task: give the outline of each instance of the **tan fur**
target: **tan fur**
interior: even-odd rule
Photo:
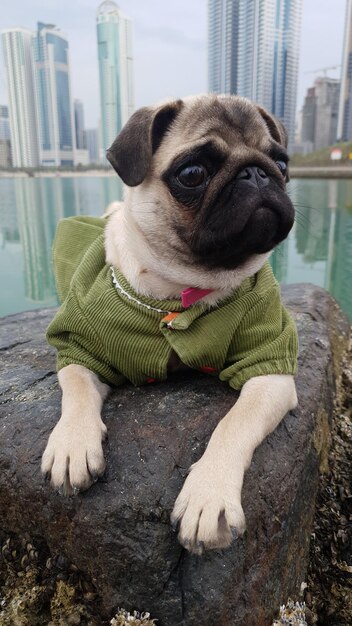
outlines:
[[[109,205],[106,214],[109,218],[106,230],[106,262],[119,268],[137,293],[160,299],[179,297],[181,291],[189,286],[215,290],[203,300],[212,306],[232,292],[247,277],[252,275],[262,267],[270,253],[254,255],[235,270],[206,269],[195,262],[186,246],[180,239],[172,226],[176,213],[180,221],[189,219],[160,178],[171,161],[189,145],[194,145],[211,137],[227,155],[227,167],[238,169],[252,159],[278,178],[277,168],[265,153],[272,139],[270,125],[284,145],[284,133],[270,115],[243,98],[236,98],[238,124],[233,118],[233,107],[228,97],[203,96],[184,100],[170,132],[166,133],[153,159],[145,179],[138,186],[126,189],[124,202]],[[233,537],[242,534],[245,528],[245,519],[241,504],[241,492],[244,473],[249,466],[255,449],[297,402],[293,376],[271,375],[253,378],[245,384],[236,404],[218,424],[201,459],[193,465],[176,502],[171,516],[173,523],[179,523],[179,540],[189,550],[200,554],[204,548],[222,548],[229,545]],[[88,487],[104,471],[105,465],[102,448],[102,440],[106,431],[100,415],[103,402],[108,392],[108,386],[100,383],[96,375],[78,365],[70,365],[59,372],[59,381],[63,391],[62,417],[50,436],[42,461],[42,472],[50,474],[53,486],[69,494]],[[251,122],[248,127],[240,122],[244,113],[250,115]],[[231,123],[226,120],[226,106],[231,117]],[[151,120],[151,110],[146,108],[145,113]],[[222,117],[218,112],[220,104],[224,108]],[[209,194],[216,193],[209,184]]]
[[[122,203],[117,201],[112,201],[107,207],[103,215],[104,218],[110,217],[113,213],[118,212],[122,207],[123,206]]]
[[[267,375],[253,378],[244,385],[238,401],[217,426],[201,459],[191,467],[189,475],[176,501],[171,517],[173,524],[180,522],[179,540],[187,549],[200,554],[204,548],[225,548],[230,544],[233,538],[232,528],[239,536],[245,531],[245,519],[241,504],[241,492],[244,473],[249,466],[255,449],[269,433],[273,431],[286,413],[296,406],[297,400],[293,376],[281,375]]]
[[[51,482],[54,487],[69,495],[82,489],[87,489],[97,477],[102,475],[106,469],[102,447],[102,441],[106,435],[106,427],[101,419],[101,411],[103,402],[109,392],[109,387],[101,382],[94,373],[79,365],[69,365],[61,370],[58,375],[59,382],[62,389],[62,415],[50,436],[42,460],[42,473],[51,475]]]
[[[215,290],[202,300],[211,306],[227,296],[242,283],[245,278],[252,275],[260,269],[270,254],[257,255],[248,260],[241,268],[230,272],[225,270],[207,270],[194,264],[190,265],[187,256],[184,260],[177,257],[173,248],[161,244],[156,249],[149,244],[148,235],[153,223],[154,202],[146,200],[142,200],[143,194],[138,188],[131,190],[127,190],[125,202],[118,212],[111,216],[105,231],[106,262],[119,268],[134,289],[138,293],[158,299],[178,298],[182,290],[190,286]],[[159,228],[161,233],[164,227],[160,224]]]

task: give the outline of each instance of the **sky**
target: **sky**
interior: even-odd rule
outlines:
[[[163,100],[169,97],[181,97],[207,91],[207,0],[124,0],[117,0],[118,5],[124,14],[134,21],[134,54],[135,100],[136,108]],[[95,0],[10,0],[1,6],[0,29],[17,26],[35,29],[37,21],[55,24],[69,37],[72,96],[81,100],[84,105],[86,129],[97,127],[99,116],[99,91],[95,18],[99,2]],[[297,106],[301,108],[306,90],[322,72],[313,72],[325,67],[339,66],[341,62],[345,11],[345,0],[303,0],[303,10],[300,63]],[[1,53],[0,60],[0,104],[7,104],[6,76]],[[327,72],[329,76],[339,77],[339,69]]]

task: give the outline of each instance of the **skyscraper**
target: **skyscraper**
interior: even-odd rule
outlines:
[[[97,31],[101,111],[102,145],[103,155],[133,111],[134,105],[133,81],[132,24],[128,18],[124,17],[116,4],[111,0],[106,0],[100,4],[97,14]]]
[[[342,56],[341,77],[341,85],[338,120],[337,135],[338,140],[346,141],[352,139],[352,0],[346,0],[346,7],[345,30]]]
[[[211,92],[228,94],[237,92],[238,47],[239,12],[240,0],[210,0],[208,3],[208,77],[209,89]]]
[[[316,110],[314,150],[319,150],[334,144],[336,140],[340,89],[340,81],[329,77],[322,77],[315,80]]]
[[[4,167],[6,168],[11,167],[12,163],[11,154],[10,129],[9,122],[8,107],[5,105],[0,105],[0,167]]]
[[[208,25],[209,59],[208,69],[209,91],[217,93],[236,94],[247,97],[263,106],[283,121],[287,129],[290,144],[294,142],[299,52],[299,43],[302,7],[302,0],[208,0]]]
[[[74,121],[70,85],[68,42],[64,34],[53,25],[38,22],[37,33],[33,38],[34,74],[36,93],[37,113],[39,136],[39,161],[41,165],[58,166],[73,165],[74,159]]]
[[[316,79],[313,86],[308,89],[305,99],[302,111],[302,126],[301,139],[307,151],[318,150],[329,146],[335,143],[336,139],[338,115],[340,84],[339,80],[325,76]]]
[[[304,103],[302,110],[302,119],[301,140],[304,144],[309,143],[310,147],[309,151],[313,151],[314,147],[315,136],[316,120],[316,114],[317,100],[315,91],[315,87],[310,87],[307,91],[305,98]]]
[[[74,108],[75,128],[76,148],[80,150],[85,149],[85,140],[84,115],[84,111],[83,104],[80,100],[76,99],[74,101]]]
[[[33,73],[32,41],[33,35],[32,31],[22,28],[11,28],[2,31],[2,39],[7,77],[12,155],[13,167],[36,167],[39,162],[37,130],[37,115],[34,90]]]
[[[99,134],[97,129],[85,129],[85,144],[89,154],[89,163],[99,163]]]

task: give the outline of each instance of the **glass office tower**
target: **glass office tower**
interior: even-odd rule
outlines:
[[[102,158],[105,162],[105,152],[111,144],[133,111],[134,107],[133,70],[132,37],[132,21],[124,17],[116,4],[110,0],[106,0],[100,4],[97,14],[97,32],[100,90],[101,114],[101,136]]]
[[[40,165],[49,166],[71,166],[74,162],[74,120],[71,93],[68,42],[64,34],[57,28],[51,24],[38,23],[37,31],[33,39],[33,50],[34,78],[36,94],[39,141],[39,159]]]
[[[80,100],[76,99],[74,101],[74,107],[75,129],[76,148],[80,150],[85,149],[85,131],[84,112],[84,108],[83,104]]]
[[[37,167],[39,162],[37,127],[37,117],[33,79],[33,69],[32,46],[33,31],[22,28],[11,28],[2,31],[2,39],[7,78],[10,128],[11,138],[12,162],[14,167]]]
[[[290,144],[294,141],[298,72],[300,31],[301,27],[302,0],[208,0],[208,38],[209,46],[208,69],[209,91],[216,93],[238,94],[259,103],[283,121],[288,132]]]

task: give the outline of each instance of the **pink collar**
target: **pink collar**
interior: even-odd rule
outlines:
[[[204,289],[194,288],[190,287],[182,291],[181,293],[182,307],[187,308],[195,303],[213,291],[212,289]]]

